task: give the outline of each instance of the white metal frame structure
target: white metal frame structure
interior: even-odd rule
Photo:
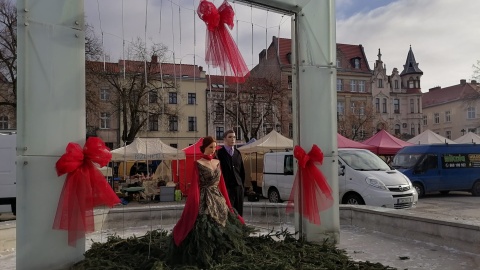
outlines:
[[[64,152],[68,142],[76,142],[83,146],[85,139],[85,111],[84,0],[21,0],[17,3],[18,17],[18,99],[17,110],[18,117],[17,156],[17,269],[59,269],[67,267],[82,258],[85,248],[84,242],[78,241],[76,247],[67,246],[67,232],[51,229],[64,180],[56,176],[55,163]],[[297,229],[303,233],[309,241],[319,241],[326,238],[339,241],[339,227],[336,124],[336,94],[335,87],[336,77],[335,0],[236,0],[247,4],[294,15],[292,21],[292,41],[294,98],[294,127],[296,131],[294,141],[308,152],[313,144],[317,144],[325,154],[325,160],[321,168],[334,192],[335,205],[321,214],[322,226],[317,226],[298,216]]]

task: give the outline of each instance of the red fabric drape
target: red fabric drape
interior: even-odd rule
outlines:
[[[233,9],[227,1],[223,2],[217,10],[214,4],[206,0],[201,0],[197,10],[197,15],[207,24],[206,50],[206,54],[205,58],[206,62],[214,67],[219,67],[223,75],[228,76],[229,82],[236,83],[242,83],[249,75],[249,70],[236,44],[227,28],[227,25],[231,30],[234,26],[233,19],[235,14]]]
[[[324,155],[320,148],[316,145],[313,145],[312,148],[308,154],[298,145],[294,149],[294,155],[298,162],[298,169],[290,196],[290,200],[287,206],[287,212],[295,211],[307,218],[312,223],[319,225],[321,222],[319,212],[323,211],[331,207],[333,203],[332,191],[324,175],[317,167],[315,163],[322,164]],[[299,209],[299,203],[295,203],[295,199],[299,198],[298,194],[300,183],[302,187],[302,196],[301,201],[302,209]]]
[[[106,147],[104,142],[100,138],[94,137],[89,137],[86,142],[83,149],[77,143],[69,143],[66,148],[66,153],[56,162],[56,168],[58,177],[66,173],[67,175],[59,201],[53,227],[53,229],[64,230],[68,230],[68,243],[71,247],[76,245],[76,240],[84,237],[86,232],[94,232],[93,207],[105,204],[110,207],[121,202],[108,184],[105,178],[97,168],[94,163],[102,167],[107,165],[111,158],[110,150]]]
[[[198,216],[199,206],[200,191],[199,186],[199,174],[197,164],[194,164],[194,167],[191,179],[192,179],[184,209],[180,218],[173,230],[173,235],[174,241],[177,246],[180,246],[181,243],[192,229],[195,223]],[[218,185],[220,191],[224,197],[227,205],[232,212],[234,212],[230,202],[224,179],[222,174],[220,177],[219,187]],[[238,214],[238,218],[244,225],[244,219]]]

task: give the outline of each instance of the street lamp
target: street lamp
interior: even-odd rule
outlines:
[[[463,136],[465,134],[466,130],[463,128],[461,131]]]

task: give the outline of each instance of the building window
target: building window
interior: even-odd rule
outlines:
[[[395,134],[397,135],[401,134],[400,125],[399,124],[395,124]]]
[[[408,88],[415,88],[415,82],[413,80],[409,80],[411,81],[408,81]]]
[[[399,89],[399,81],[398,80],[394,80],[394,85],[395,89]]]
[[[110,113],[108,113],[102,112],[100,116],[100,128],[103,129],[109,129],[110,127]]]
[[[188,104],[193,105],[197,104],[196,103],[196,93],[188,93]]]
[[[100,89],[100,99],[103,101],[108,101],[110,98],[110,90],[107,88],[104,88]]]
[[[169,92],[169,104],[177,104],[177,93],[175,92]]]
[[[176,116],[170,116],[169,121],[169,131],[178,131],[178,117]]]
[[[375,109],[377,113],[380,113],[380,98],[376,98],[375,101]]]
[[[476,112],[475,107],[468,107],[467,110],[467,119],[475,119],[476,117],[475,118]]]
[[[356,92],[357,90],[357,84],[356,80],[351,80],[350,84],[351,90],[350,88],[351,92]]]
[[[0,130],[4,130],[8,129],[8,116],[0,116]]]
[[[216,140],[223,140],[224,131],[224,127],[216,127]]]
[[[417,99],[417,113],[421,113],[421,104],[420,99]]]
[[[356,69],[360,69],[360,59],[356,58],[354,60],[354,68]]]
[[[412,122],[411,127],[410,135],[415,135],[415,123],[414,125]]]
[[[217,104],[216,102],[215,109],[215,120],[220,121],[218,120],[223,120],[223,106],[219,101]]]
[[[451,131],[446,131],[445,136],[447,137],[445,138],[451,139]]]
[[[158,94],[156,90],[151,90],[153,91],[150,91],[148,96],[149,100],[149,103],[158,103]]]
[[[365,81],[361,80],[362,81],[358,81],[358,88],[359,92],[365,92]]]
[[[341,63],[340,59],[337,58],[336,60],[336,64],[337,68],[340,68],[341,67]]]
[[[288,132],[289,138],[293,138],[293,124],[291,123],[289,123],[289,128]]]
[[[378,88],[383,88],[383,79],[378,79]]]
[[[288,89],[292,89],[292,76],[288,76],[287,79]]]
[[[365,114],[365,110],[364,105],[362,102],[360,105],[359,111],[359,115],[363,116]]]
[[[394,99],[394,113],[399,114],[400,112],[400,108],[399,99]]]
[[[427,115],[423,115],[423,125],[426,126],[427,126],[428,122],[427,121]]]
[[[156,115],[150,115],[149,118],[149,130],[152,131],[158,131],[158,116]]]
[[[451,116],[450,111],[446,111],[445,114],[445,122],[450,122],[451,120]]]
[[[190,117],[189,115],[188,120],[188,131],[197,131],[197,124],[196,117]]]
[[[387,113],[387,99],[385,98],[383,98],[383,101],[382,108],[383,106],[382,111],[383,113]]]
[[[351,102],[351,114],[354,115],[355,115],[356,111],[356,107],[355,109],[356,105],[355,102]]]
[[[439,121],[440,116],[439,118],[439,113],[435,113],[434,116],[434,122],[435,124],[439,124],[440,120]]]
[[[178,148],[178,144],[174,143],[173,143],[169,144],[169,145],[174,148]]]
[[[343,89],[343,80],[341,79],[337,79],[337,91],[342,91]]]
[[[413,113],[414,113],[414,99],[410,99],[410,112]]]
[[[345,105],[344,107],[344,102],[337,102],[337,114],[340,115],[344,115],[344,111]]]
[[[418,123],[417,128],[417,134],[421,134],[421,125],[422,124]]]
[[[293,113],[293,102],[294,101],[290,100],[288,102],[288,107],[289,113]]]

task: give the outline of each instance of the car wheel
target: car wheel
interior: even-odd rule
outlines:
[[[472,190],[472,194],[475,196],[480,196],[480,181],[477,181],[473,186]]]
[[[365,203],[363,199],[360,195],[356,194],[348,194],[343,200],[345,204],[358,205],[365,205]]]
[[[443,190],[445,191],[440,191],[440,194],[443,195],[448,195],[450,191],[448,190]]]
[[[419,198],[423,197],[425,195],[425,191],[423,185],[419,183],[413,183],[413,187],[414,187],[417,193]]]
[[[269,202],[276,203],[281,202],[280,196],[278,190],[275,188],[270,188],[269,193],[268,191],[268,196]]]

